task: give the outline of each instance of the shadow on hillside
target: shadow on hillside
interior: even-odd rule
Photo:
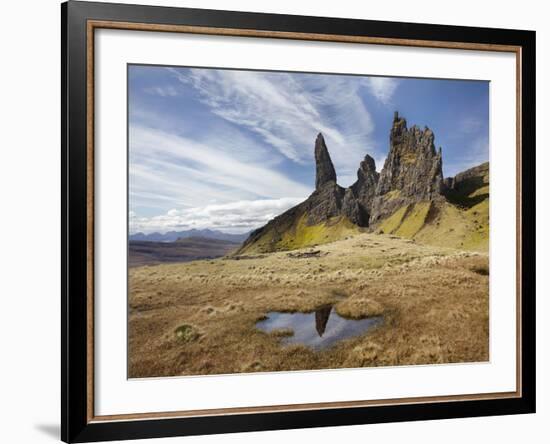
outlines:
[[[489,193],[478,194],[474,196],[469,196],[477,190],[487,185],[484,181],[482,177],[473,177],[464,180],[453,189],[447,189],[444,194],[448,201],[453,204],[468,209],[482,202],[489,197]]]

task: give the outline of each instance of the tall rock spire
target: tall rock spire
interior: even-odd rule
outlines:
[[[389,153],[379,178],[372,207],[370,223],[374,222],[394,212],[397,208],[410,203],[441,198],[443,189],[442,158],[441,150],[436,151],[434,143],[434,134],[432,130],[426,127],[422,129],[415,125],[408,129],[406,119],[399,116],[396,111],[390,133],[390,146]]]
[[[332,182],[336,183],[336,173],[327,148],[325,142],[323,135],[319,133],[316,139],[315,144],[316,177],[316,190],[318,190],[327,183]]]

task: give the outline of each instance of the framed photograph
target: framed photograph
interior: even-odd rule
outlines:
[[[62,5],[62,440],[80,442],[526,413],[535,412],[535,32],[527,31],[68,1]]]

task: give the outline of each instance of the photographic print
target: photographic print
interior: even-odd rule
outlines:
[[[137,439],[533,413],[536,409],[535,184],[536,32],[523,30],[68,1],[61,7],[61,271],[61,438],[67,442]]]
[[[489,356],[489,81],[386,77],[363,75],[263,71],[129,64],[128,72],[128,378],[486,362]]]

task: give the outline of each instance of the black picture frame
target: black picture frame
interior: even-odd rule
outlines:
[[[61,4],[62,140],[61,180],[62,194],[62,292],[61,439],[66,442],[83,442],[300,428],[529,413],[535,412],[535,81],[535,32],[528,31],[374,21],[161,7],[71,1]],[[89,377],[92,370],[88,357],[90,336],[94,332],[87,297],[89,286],[89,194],[87,146],[89,142],[87,96],[87,79],[90,73],[87,67],[87,24],[91,20],[170,25],[179,25],[289,33],[413,40],[418,41],[457,42],[491,45],[512,45],[520,48],[521,104],[521,155],[520,159],[521,255],[519,262],[521,273],[521,328],[519,332],[521,352],[521,396],[507,398],[397,404],[306,410],[107,421],[97,421],[90,417]]]

